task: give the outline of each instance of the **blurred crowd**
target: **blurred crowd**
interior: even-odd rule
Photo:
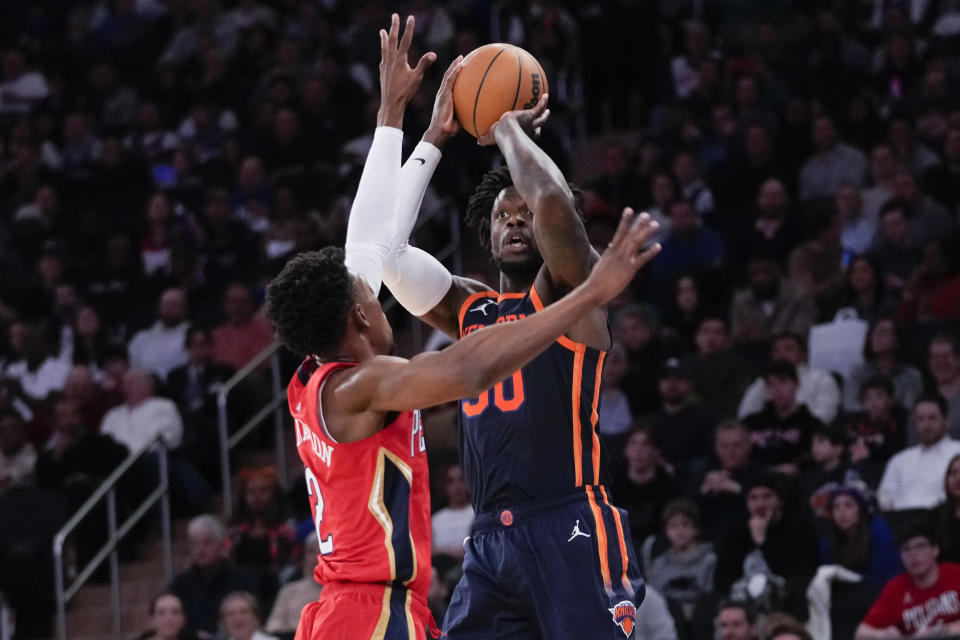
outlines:
[[[943,604],[960,592],[960,452],[960,3],[953,0],[494,1],[192,0],[4,1],[0,41],[0,589],[18,612],[20,634],[44,633],[50,610],[49,535],[127,455],[160,438],[169,449],[175,513],[189,517],[190,568],[153,602],[153,637],[261,638],[292,633],[299,605],[316,597],[301,487],[284,496],[275,469],[245,469],[231,523],[207,515],[218,479],[215,397],[219,386],[272,341],[272,329],[259,312],[265,283],[293,254],[343,241],[346,217],[373,130],[379,55],[375,33],[396,9],[417,16],[416,50],[440,55],[405,118],[405,145],[412,148],[426,126],[444,62],[489,41],[514,42],[534,53],[550,78],[552,118],[540,143],[585,192],[583,214],[592,243],[605,247],[623,206],[649,211],[661,224],[662,253],[610,309],[614,343],[606,359],[599,425],[611,462],[613,500],[629,511],[630,534],[650,587],[637,619],[638,638],[740,640],[851,637],[860,623],[911,635],[960,620],[960,604],[911,612],[890,593],[936,593]],[[435,509],[432,609],[440,621],[455,581],[473,515],[456,452],[456,406],[425,412]],[[423,208],[448,212],[418,231],[418,244],[435,250],[450,241],[447,215],[459,216],[481,174],[501,161],[463,134],[449,144]],[[122,485],[121,508],[143,498],[157,475],[157,457],[148,454]],[[468,273],[495,285],[489,261],[468,233],[461,247]],[[78,529],[73,552],[80,567],[103,542],[102,524]],[[255,410],[270,393],[265,377],[252,376],[232,416]]]

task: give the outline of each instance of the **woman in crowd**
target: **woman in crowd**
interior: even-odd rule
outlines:
[[[939,532],[941,544],[940,562],[947,562],[960,563],[960,454],[953,457],[948,466],[944,481],[946,496],[946,501],[937,509]]]
[[[849,411],[856,411],[861,409],[859,394],[862,385],[867,379],[879,375],[887,377],[893,382],[895,398],[901,406],[910,409],[923,390],[923,379],[920,371],[903,360],[901,350],[901,343],[894,318],[883,316],[875,320],[870,326],[864,348],[864,362],[852,369],[844,385],[844,407]]]
[[[862,575],[875,584],[882,585],[902,571],[899,553],[888,525],[880,514],[872,515],[869,498],[866,494],[866,489],[852,486],[841,486],[832,492],[829,499],[827,512],[830,528],[820,539],[821,565],[838,564]]]
[[[185,632],[186,618],[183,607],[179,597],[169,592],[164,592],[155,597],[152,601],[150,606],[151,628],[138,636],[136,640],[195,640],[195,636]]]
[[[258,468],[241,471],[241,484],[235,518],[231,527],[231,538],[234,560],[256,575],[260,599],[267,605],[271,604],[281,583],[281,576],[294,567],[295,531],[287,519],[286,500],[273,467]]]
[[[854,310],[860,319],[871,322],[882,316],[892,313],[895,309],[895,302],[883,285],[883,279],[878,265],[872,258],[863,255],[853,258],[848,267],[844,278],[842,290],[835,296],[827,297],[821,309],[821,321],[828,322],[833,320],[839,310],[849,308]]]
[[[697,330],[703,311],[703,303],[701,297],[701,287],[695,276],[691,274],[682,274],[676,278],[672,292],[673,296],[667,303],[667,309],[663,322],[665,331],[675,332],[682,340],[685,348],[692,349],[694,342],[694,336]]]

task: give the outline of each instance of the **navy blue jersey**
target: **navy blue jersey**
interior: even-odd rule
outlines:
[[[476,398],[460,401],[460,452],[464,474],[471,491],[473,506],[477,513],[491,512],[503,507],[554,498],[584,486],[606,483],[606,456],[597,433],[599,390],[605,352],[561,337],[527,365]],[[459,317],[461,336],[495,323],[513,322],[544,308],[535,288],[528,292],[499,294],[492,290],[473,294],[460,306]]]

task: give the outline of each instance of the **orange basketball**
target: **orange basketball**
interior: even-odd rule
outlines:
[[[453,88],[454,105],[456,116],[462,127],[473,136],[480,137],[507,111],[530,108],[536,105],[541,95],[547,92],[547,79],[541,66],[532,55],[520,47],[503,43],[494,43],[479,47],[466,56]]]

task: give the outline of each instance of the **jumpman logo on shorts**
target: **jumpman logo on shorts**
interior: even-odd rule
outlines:
[[[569,539],[568,538],[568,543],[574,540],[575,537],[581,536],[589,538],[590,534],[582,532],[579,527],[579,518],[574,527],[571,535]]]

